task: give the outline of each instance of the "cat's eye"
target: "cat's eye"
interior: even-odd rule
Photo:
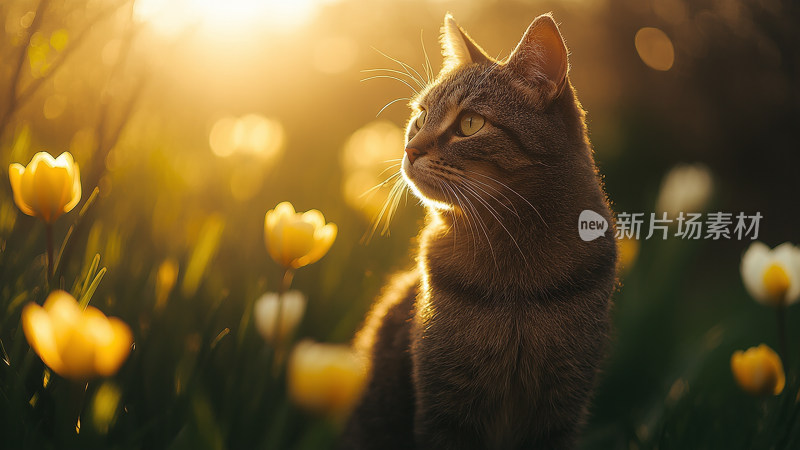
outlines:
[[[415,127],[420,130],[423,126],[425,122],[427,116],[427,112],[426,110],[422,110],[418,115],[416,119],[415,120]]]
[[[484,117],[476,113],[469,112],[462,115],[459,124],[459,131],[462,136],[469,136],[473,135],[479,131],[484,125],[485,121]]]

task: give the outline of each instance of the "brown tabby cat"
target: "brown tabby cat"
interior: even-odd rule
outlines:
[[[494,61],[447,15],[441,34],[446,65],[438,77],[413,100],[402,172],[410,188],[427,206],[427,224],[420,234],[416,269],[397,277],[373,309],[355,342],[371,359],[371,375],[365,394],[353,413],[342,444],[347,449],[561,449],[573,447],[586,410],[607,339],[609,298],[615,286],[616,248],[612,229],[600,238],[586,243],[578,237],[578,218],[582,210],[593,210],[612,222],[587,138],[584,115],[568,78],[567,50],[553,17],[546,14],[535,19],[512,54],[504,61]]]

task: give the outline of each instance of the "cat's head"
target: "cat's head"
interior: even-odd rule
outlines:
[[[436,80],[421,91],[411,104],[413,111],[406,130],[406,147],[402,165],[403,176],[416,195],[431,207],[464,209],[463,198],[471,198],[476,205],[483,199],[486,203],[524,201],[530,204],[532,192],[550,186],[560,178],[573,176],[568,173],[560,173],[559,167],[569,167],[593,176],[593,166],[584,135],[583,114],[576,101],[567,76],[569,66],[567,49],[555,21],[550,15],[542,15],[534,20],[511,55],[500,61],[493,59],[467,35],[448,13],[445,19],[441,37],[444,66]]]

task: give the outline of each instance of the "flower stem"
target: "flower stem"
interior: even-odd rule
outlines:
[[[278,292],[278,305],[275,320],[273,346],[275,350],[273,364],[273,373],[276,377],[279,373],[283,358],[283,346],[281,329],[283,322],[282,320],[284,296],[289,289],[294,275],[294,270],[290,267],[286,267],[282,276]]]
[[[48,284],[52,281],[54,260],[53,259],[54,248],[53,241],[53,233],[52,224],[47,223],[46,226],[47,253],[47,271],[46,276]]]
[[[784,368],[788,368],[789,364],[789,357],[787,345],[786,333],[785,304],[782,303],[777,306],[776,311],[779,351],[783,361]]]

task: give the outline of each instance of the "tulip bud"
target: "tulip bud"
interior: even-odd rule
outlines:
[[[326,223],[323,214],[317,210],[311,210],[304,213],[296,213],[292,204],[288,202],[282,202],[266,213],[264,230],[266,247],[274,260],[285,267],[295,269],[317,261],[327,253],[336,237],[337,231],[336,225],[332,223]]]
[[[296,404],[312,412],[342,417],[347,414],[359,399],[366,382],[367,372],[364,362],[352,349],[345,345],[325,344],[304,340],[296,345],[290,357],[288,369],[288,385],[289,395]]]
[[[40,152],[35,154],[27,167],[14,163],[9,166],[9,176],[16,205],[26,214],[38,217],[48,224],[52,224],[58,217],[74,208],[81,199],[81,189],[79,169],[69,152],[65,152],[54,159],[49,153]]]
[[[753,395],[778,395],[783,391],[785,383],[785,374],[780,357],[767,345],[762,344],[757,347],[752,347],[745,351],[735,351],[731,358],[731,367],[735,380],[741,389]]]
[[[108,318],[96,308],[90,306],[83,310],[72,296],[66,292],[58,290],[51,293],[47,298],[43,307],[35,303],[26,305],[22,313],[22,323],[25,336],[33,349],[47,366],[63,377],[81,381],[97,376],[109,376],[116,373],[129,354],[132,342],[132,334],[129,327],[117,318]]]

